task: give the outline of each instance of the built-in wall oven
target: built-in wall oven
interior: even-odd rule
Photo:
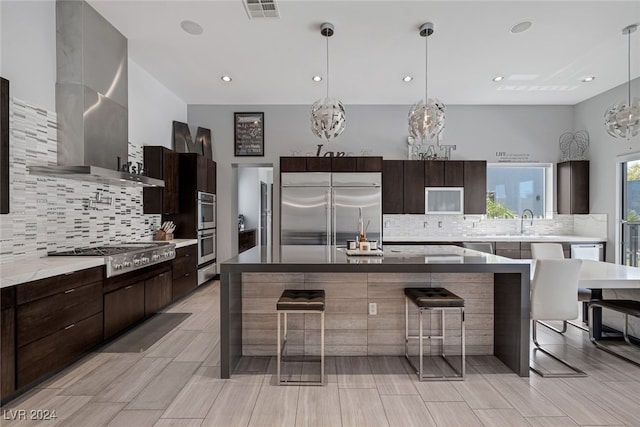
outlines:
[[[216,196],[217,195],[203,192],[197,192],[197,213],[198,217],[197,226],[198,230],[211,229],[216,228]]]
[[[203,230],[198,230],[197,236],[198,254],[198,285],[214,278],[217,273],[216,252],[216,229],[205,229]]]

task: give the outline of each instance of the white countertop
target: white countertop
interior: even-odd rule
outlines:
[[[45,257],[37,259],[10,263],[0,264],[0,288],[7,287],[45,278],[103,265],[104,265],[104,258],[100,257],[66,256],[54,257]],[[192,245],[197,243],[197,239],[175,239],[168,242],[176,244],[176,248]]]
[[[506,242],[512,241],[525,242],[573,242],[577,243],[596,242],[606,242],[607,238],[585,236],[565,235],[521,235],[469,235],[465,236],[461,235],[447,236],[431,236],[427,238],[422,236],[400,237],[389,237],[383,236],[383,243],[406,242],[413,242],[417,243],[428,242]]]

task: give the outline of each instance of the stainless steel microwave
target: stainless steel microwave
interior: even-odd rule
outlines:
[[[460,187],[425,187],[425,214],[464,214],[464,188]]]

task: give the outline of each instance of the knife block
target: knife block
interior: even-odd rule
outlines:
[[[164,241],[173,240],[173,233],[167,233],[163,230],[157,230],[154,236],[154,240],[159,241]]]

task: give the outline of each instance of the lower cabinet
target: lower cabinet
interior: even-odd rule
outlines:
[[[126,286],[118,290],[108,293],[104,295],[104,338],[106,339],[111,337],[127,327],[140,320],[145,317],[145,282],[141,281]]]
[[[43,376],[70,362],[102,341],[103,320],[101,312],[88,318],[72,324],[52,334],[19,348],[17,352],[17,384],[18,388],[24,387]]]
[[[103,267],[96,267],[31,282],[16,286],[15,336],[16,356],[15,368],[17,389],[27,386],[44,376],[76,359],[102,341],[103,318],[102,305],[102,289]]]
[[[0,399],[3,399],[12,393],[16,390],[16,379],[15,375],[16,361],[15,347],[16,343],[15,336],[15,287],[6,288],[0,289],[0,393]]]
[[[172,301],[176,300],[187,294],[196,288],[198,283],[197,272],[197,245],[192,245],[176,249],[176,257],[172,262],[173,278]]]
[[[145,317],[150,316],[171,302],[172,298],[172,275],[171,271],[166,271],[152,278],[145,280],[144,291],[144,313]]]

